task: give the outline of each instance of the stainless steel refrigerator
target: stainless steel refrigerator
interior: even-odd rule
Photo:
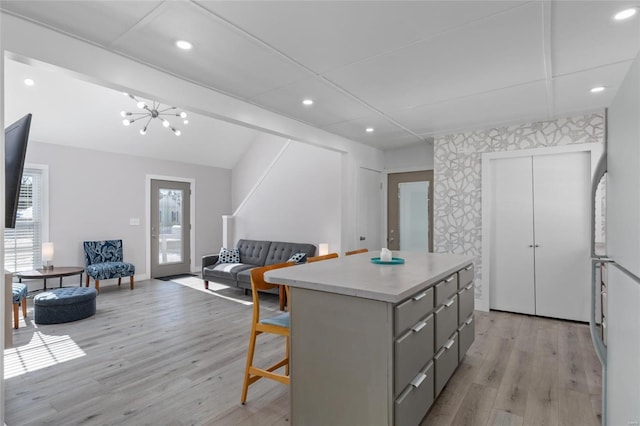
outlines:
[[[603,365],[603,424],[611,426],[640,425],[640,54],[633,63],[607,112],[605,153],[598,166],[592,191],[592,218],[592,292],[590,326],[595,348]],[[606,187],[603,198],[596,196],[599,180],[605,175]],[[604,229],[603,251],[599,251],[596,237]],[[604,221],[600,221],[595,212],[604,209]]]

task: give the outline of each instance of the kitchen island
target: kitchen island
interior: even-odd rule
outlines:
[[[267,282],[290,285],[291,326],[291,420],[293,425],[418,425],[458,365],[474,338],[473,310],[474,302],[472,258],[468,256],[396,251],[393,256],[405,259],[405,264],[387,265],[374,264],[369,260],[378,253],[366,253],[270,271],[264,275]]]

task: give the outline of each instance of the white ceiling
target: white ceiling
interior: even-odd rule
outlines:
[[[640,50],[640,15],[620,23],[611,19],[616,12],[630,6],[640,7],[639,1],[182,1],[1,1],[2,11],[38,22],[177,76],[319,128],[384,150],[420,143],[434,135],[512,123],[553,118],[602,109],[609,105],[629,66]],[[167,130],[167,143],[141,141],[140,135],[121,125],[119,115],[111,131],[106,116],[130,107],[132,102],[120,94],[65,76],[45,76],[54,84],[79,93],[63,96],[53,88],[45,88],[40,103],[60,110],[60,121],[72,106],[86,101],[89,106],[78,113],[78,121],[87,122],[86,112],[100,118],[101,134],[118,131],[118,140],[123,141],[134,132],[142,154],[150,148],[160,149],[174,159],[181,158],[171,147],[176,137]],[[180,141],[192,138],[194,146],[206,136],[212,157],[230,140],[239,141],[215,165],[230,168],[256,137],[255,131],[194,114]],[[25,65],[7,61],[7,115],[25,87],[9,82]],[[189,53],[175,49],[174,42],[179,39],[190,40],[195,46]],[[591,94],[588,89],[599,84],[608,88],[603,93]],[[312,107],[303,107],[300,101],[307,96],[316,102]],[[368,126],[376,128],[372,134],[363,131]],[[53,139],[61,128],[47,133]]]

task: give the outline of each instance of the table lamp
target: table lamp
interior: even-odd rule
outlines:
[[[319,243],[319,247],[318,252],[319,255],[325,255],[329,253],[329,247],[328,243]]]
[[[51,242],[46,242],[42,244],[42,255],[43,269],[48,270],[53,270],[53,262],[52,264],[54,253],[54,244]]]

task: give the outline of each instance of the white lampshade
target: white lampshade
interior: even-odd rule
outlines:
[[[42,245],[42,261],[45,262],[49,262],[53,260],[54,252],[54,244],[51,242],[44,242]]]
[[[318,249],[319,255],[325,255],[329,253],[329,247],[328,243],[319,243],[319,247]]]

